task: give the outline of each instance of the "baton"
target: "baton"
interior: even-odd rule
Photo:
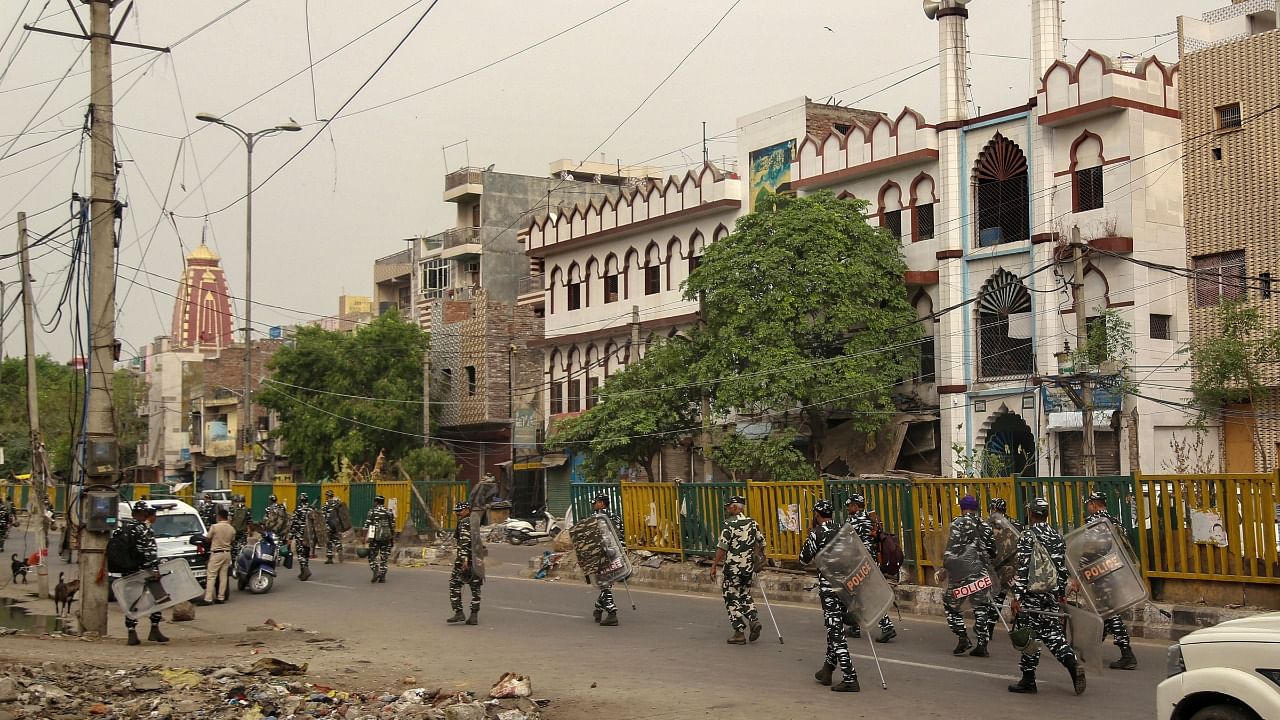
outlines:
[[[867,637],[869,644],[881,681],[882,689],[887,690],[887,686],[875,646],[875,644],[871,637],[871,633],[867,632]]]
[[[630,601],[633,611],[638,610],[634,602],[629,586],[626,579],[625,579],[622,581],[627,592],[629,601]]]
[[[779,643],[784,645],[784,641],[767,597],[767,594],[764,588],[763,582],[759,582],[758,586],[761,591],[763,599],[772,622],[775,628],[775,633],[778,635]]]

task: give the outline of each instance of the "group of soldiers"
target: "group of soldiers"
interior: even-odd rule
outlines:
[[[325,564],[342,563],[344,549],[343,536],[353,528],[348,507],[332,490],[326,490],[324,503],[318,508],[313,508],[306,492],[297,494],[297,505],[292,513],[275,495],[269,497],[262,524],[263,529],[271,532],[286,546],[291,543],[299,570],[299,580],[304,581],[311,579],[310,561],[318,548],[323,544],[325,552]],[[385,583],[390,555],[393,547],[396,525],[395,513],[387,506],[385,496],[377,494],[361,528],[364,533],[362,540],[371,573],[370,583]]]

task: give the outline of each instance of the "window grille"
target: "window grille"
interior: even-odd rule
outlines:
[[[1149,334],[1152,339],[1168,340],[1172,340],[1171,319],[1171,315],[1163,314],[1149,314],[1150,330]]]
[[[983,247],[1027,240],[1029,236],[1029,196],[1026,158],[1020,148],[1001,134],[997,134],[979,156],[975,173],[975,187],[978,227],[978,245]]]
[[[1245,251],[1241,250],[1193,258],[1196,307],[1214,307],[1223,301],[1237,301],[1245,298]]]
[[[918,241],[931,239],[935,236],[934,221],[934,204],[916,205],[914,209],[915,221],[915,228],[916,232],[915,239]]]
[[[896,210],[892,211],[887,211],[883,213],[883,227],[887,229],[892,234],[895,239],[901,239],[902,231],[901,210]]]
[[[1025,375],[1033,373],[1033,358],[1031,332],[1031,297],[1021,279],[1002,268],[989,279],[982,289],[978,305],[979,376],[985,378]]]
[[[1104,203],[1103,170],[1102,166],[1075,171],[1074,176],[1074,195],[1076,204],[1075,212],[1083,212],[1102,208]]]

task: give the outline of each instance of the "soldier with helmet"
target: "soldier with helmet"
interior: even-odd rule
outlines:
[[[966,653],[976,657],[989,657],[988,645],[997,610],[992,600],[991,586],[994,579],[989,575],[989,561],[994,558],[994,539],[991,527],[979,517],[979,502],[973,495],[965,495],[959,503],[962,514],[952,520],[943,560],[948,576],[948,587],[942,598],[948,627],[959,638],[953,654],[962,655]],[[961,611],[965,599],[973,606],[975,644],[970,642]]]
[[[368,561],[372,574],[370,582],[385,583],[389,558],[394,541],[396,519],[392,510],[386,507],[384,495],[375,495],[374,505],[367,515],[364,525],[369,552]]]
[[[279,540],[283,541],[289,526],[289,513],[286,505],[278,501],[277,496],[273,494],[268,499],[268,503],[263,515],[263,528],[275,534]]]
[[[341,499],[337,498],[333,489],[327,489],[325,493],[325,502],[320,510],[325,519],[328,531],[328,539],[326,545],[326,557],[325,564],[333,564],[335,553],[340,564],[343,560],[343,551],[342,534],[351,529],[349,512]],[[371,563],[373,556],[371,551]]]
[[[455,504],[456,527],[454,533],[456,553],[449,584],[449,598],[454,614],[445,621],[449,623],[465,623],[469,625],[477,625],[480,606],[483,577],[473,571],[473,557],[471,515],[471,505],[466,501]],[[463,616],[462,589],[464,583],[471,588],[470,616]]]
[[[745,498],[735,495],[729,498],[726,504],[726,517],[717,545],[717,549],[710,572],[712,581],[715,581],[718,568],[724,566],[722,586],[724,600],[734,634],[727,639],[728,644],[745,645],[748,639],[744,634],[744,630],[750,629],[749,641],[753,642],[758,639],[762,628],[750,591],[750,587],[756,567],[756,556],[763,553],[764,537],[757,523],[743,512],[746,503]]]
[[[1000,591],[996,596],[994,601],[995,613],[988,618],[987,638],[991,638],[1008,594],[1010,588],[1016,576],[1016,547],[1017,537],[1023,530],[1022,524],[1007,514],[1007,503],[1004,498],[994,497],[989,500],[987,524],[991,527],[995,541],[995,564],[1000,583]]]
[[[310,506],[309,496],[305,493],[298,493],[297,498],[297,506],[293,514],[289,529],[289,535],[295,546],[295,552],[299,567],[299,581],[307,581],[312,574],[309,568],[309,560],[317,539],[314,530],[314,523],[312,519],[313,510]]]
[[[1122,616],[1118,614],[1104,619],[1104,637],[1108,634],[1112,636],[1114,643],[1121,652],[1121,657],[1110,664],[1110,668],[1115,669],[1132,670],[1136,669],[1137,661],[1131,647],[1130,634]],[[1101,491],[1096,491],[1087,496],[1085,502],[1087,513],[1085,520],[1086,526],[1105,523],[1110,523],[1119,529],[1119,524],[1107,509],[1107,495]]]
[[[618,626],[617,609],[612,591],[612,583],[601,583],[599,593],[593,611],[593,619],[601,626]],[[593,516],[607,519],[613,528],[618,541],[625,553],[625,536],[622,522],[618,515],[609,510],[609,499],[607,495],[602,494],[596,496],[592,501]]]
[[[1063,632],[1062,617],[1068,578],[1065,543],[1062,535],[1048,524],[1049,502],[1043,498],[1036,498],[1027,504],[1029,524],[1020,536],[1017,548],[1018,572],[1012,589],[1015,599],[1012,606],[1015,617],[1012,639],[1023,646],[1020,662],[1021,680],[1007,688],[1012,693],[1037,693],[1036,670],[1040,656],[1039,647],[1032,648],[1038,639],[1068,671],[1077,696],[1086,690],[1085,674]]]
[[[873,559],[877,557],[875,530],[875,523],[867,512],[865,498],[862,494],[854,492],[850,494],[846,501],[847,523],[852,526]],[[895,627],[887,613],[879,622],[879,626],[881,633],[875,642],[888,643],[897,635]],[[861,638],[861,629],[856,622],[849,623],[850,618],[845,618],[849,626],[848,632],[852,637]]]
[[[137,569],[151,571],[151,576],[148,583],[156,603],[166,602],[168,598],[159,582],[160,577],[157,541],[151,527],[157,516],[157,510],[143,501],[136,501],[131,507],[132,520],[123,522],[114,532],[122,534],[128,542],[134,557],[141,559]],[[149,614],[151,626],[148,640],[152,642],[166,643],[170,640],[160,632],[159,625],[162,619],[162,612],[156,611]],[[128,633],[128,645],[134,646],[140,644],[136,629],[138,622],[136,618],[126,617],[124,623]],[[211,577],[207,582],[213,582]]]
[[[857,676],[852,664],[845,637],[844,626],[847,607],[826,577],[819,573],[818,579],[819,595],[826,629],[827,647],[823,666],[815,675],[815,679],[822,685],[830,686],[833,692],[858,692],[860,688]],[[837,525],[832,521],[833,507],[828,500],[817,500],[814,504],[810,530],[799,555],[800,562],[805,565],[812,563],[820,552],[838,533]],[[842,671],[842,681],[833,685],[833,673],[837,667]]]

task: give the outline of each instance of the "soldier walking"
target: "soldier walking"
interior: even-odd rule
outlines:
[[[827,645],[824,666],[814,675],[817,681],[837,692],[858,692],[860,688],[848,649],[844,631],[844,625],[847,608],[824,575],[819,573],[818,579],[819,595],[826,629]],[[839,531],[832,520],[833,508],[828,500],[818,500],[814,504],[810,531],[800,552],[799,561],[808,566]],[[833,672],[837,667],[842,671],[842,681],[833,685]]]
[[[297,497],[297,506],[293,514],[289,530],[289,535],[294,544],[295,553],[300,570],[299,581],[307,581],[312,574],[309,568],[309,561],[316,539],[314,531],[312,516],[314,511],[310,506],[308,496],[304,493],[299,493]]]
[[[449,583],[449,600],[454,613],[446,622],[451,623],[459,623],[464,622],[468,625],[477,625],[481,599],[481,588],[484,580],[474,572],[471,519],[471,505],[466,502],[460,502],[455,505],[456,525],[454,536],[456,551],[455,559]],[[469,585],[471,594],[470,615],[463,617],[462,589],[464,584]]]
[[[942,599],[948,627],[959,639],[952,655],[969,654],[976,657],[989,657],[988,645],[997,610],[989,587],[966,595],[961,594],[967,586],[981,579],[994,555],[994,537],[990,526],[978,516],[980,504],[974,496],[967,495],[960,500],[961,515],[952,521],[944,557],[944,565],[947,569],[949,585]],[[974,631],[976,646],[969,640],[962,613],[962,605],[966,599],[971,602],[974,614]]]
[[[158,550],[155,536],[151,526],[157,517],[157,512],[145,502],[137,501],[131,507],[132,520],[127,521],[114,531],[121,533],[127,542],[133,557],[140,560],[138,570],[148,570],[151,574],[148,584],[148,590],[152,592],[154,601],[158,604],[169,599],[160,583]],[[159,625],[162,619],[162,613],[156,610],[148,615],[151,625],[148,640],[152,642],[166,643],[170,640],[160,632]],[[133,646],[139,645],[140,641],[136,632],[137,619],[126,617],[124,623],[128,633],[128,645]]]
[[[722,588],[726,608],[734,634],[727,639],[727,644],[744,645],[748,640],[743,631],[750,627],[749,641],[756,642],[762,629],[750,591],[750,587],[756,567],[757,554],[763,555],[764,537],[757,523],[744,513],[745,499],[736,495],[730,497],[726,505],[726,518],[718,541],[716,554],[710,571],[711,579],[715,581],[718,568],[724,566]]]
[[[1013,603],[1015,634],[1022,633],[1038,639],[1069,672],[1076,695],[1082,694],[1086,688],[1085,673],[1064,635],[1061,617],[1068,578],[1065,543],[1062,536],[1047,523],[1049,505],[1047,499],[1037,498],[1027,505],[1029,525],[1020,537],[1017,550],[1018,574],[1012,589],[1015,596]],[[1022,652],[1020,660],[1021,680],[1007,688],[1012,693],[1037,693],[1036,670],[1041,655],[1038,646],[1032,653]]]
[[[284,541],[286,533],[290,524],[289,513],[286,505],[278,500],[274,494],[268,498],[268,505],[264,512],[263,528],[275,534],[278,540]]]
[[[612,591],[612,583],[599,583],[600,590],[593,609],[593,620],[602,626],[618,626],[617,609]],[[592,503],[593,517],[599,517],[608,520],[615,533],[621,548],[625,553],[625,535],[622,522],[618,515],[609,510],[609,497],[602,494],[595,497]]]
[[[1023,530],[1022,524],[1007,515],[1007,503],[1005,499],[996,497],[989,500],[987,525],[991,527],[995,543],[994,547],[996,568],[1000,583],[1000,591],[994,599],[995,613],[988,618],[987,638],[992,637],[996,623],[1000,618],[1005,601],[1016,576],[1016,554],[1012,554],[1006,558],[1004,555],[1006,542],[1016,548],[1016,540],[1013,535],[1000,532],[999,528],[1012,528],[1013,533],[1020,534]]]
[[[858,493],[852,493],[846,501],[847,523],[853,527],[872,558],[878,557],[875,545],[874,529],[875,525],[865,508],[865,497]],[[880,636],[874,640],[880,643],[889,643],[896,635],[896,629],[887,613],[879,622]],[[845,622],[848,627],[847,633],[855,638],[861,638],[861,629],[856,622],[850,622],[853,618],[847,617]]]
[[[229,514],[230,523],[235,531],[235,537],[232,544],[231,561],[233,572],[241,551],[247,542],[247,534],[250,522],[250,512],[246,505],[244,496],[236,493],[232,498],[232,503]]]
[[[393,511],[385,506],[385,497],[377,494],[374,498],[374,505],[367,515],[364,525],[369,552],[368,561],[372,576],[370,582],[385,583],[389,558],[393,544],[396,521]],[[332,533],[329,544],[332,546]]]
[[[1104,622],[1104,637],[1111,635],[1116,646],[1121,652],[1121,657],[1108,666],[1113,669],[1136,670],[1137,662],[1131,647],[1130,634],[1122,616],[1118,614],[1106,618]],[[1110,523],[1119,529],[1119,524],[1107,510],[1107,498],[1105,492],[1097,491],[1086,497],[1086,526],[1103,523]]]
[[[326,544],[326,557],[325,564],[332,564],[336,552],[339,564],[343,562],[343,554],[342,534],[351,528],[349,513],[343,501],[337,498],[333,489],[328,489],[325,493],[326,500],[321,511],[325,519],[328,529],[328,540]],[[372,568],[372,546],[370,546],[371,552],[370,559]],[[369,527],[366,521],[365,529]]]

